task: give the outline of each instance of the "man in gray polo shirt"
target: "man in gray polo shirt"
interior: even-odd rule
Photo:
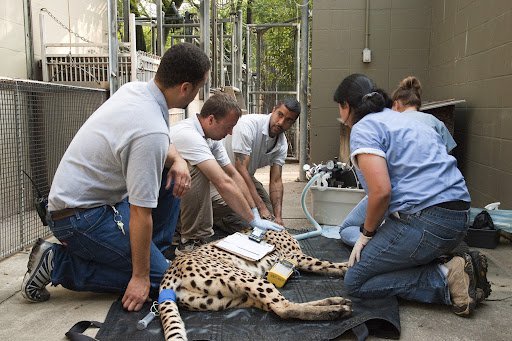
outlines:
[[[50,295],[45,286],[50,283],[78,291],[109,292],[125,292],[122,299],[123,307],[129,311],[140,310],[150,293],[157,293],[162,278],[169,264],[162,253],[171,243],[179,210],[179,199],[190,186],[190,176],[186,163],[170,143],[168,123],[168,108],[185,108],[194,98],[207,79],[210,66],[209,58],[197,47],[191,44],[179,44],[169,49],[162,58],[155,79],[148,83],[136,82],[125,84],[88,119],[73,138],[58,167],[49,193],[48,216],[50,229],[61,244],[53,244],[40,239],[33,248],[28,263],[28,269],[22,284],[22,294],[28,301],[37,302],[48,300]]]
[[[224,143],[231,161],[244,180],[255,203],[261,217],[283,225],[282,214],[283,185],[282,180],[282,170],[288,150],[288,142],[284,133],[294,124],[300,114],[300,103],[294,98],[289,98],[277,103],[269,115],[251,114],[242,116],[233,130],[233,135],[225,138]],[[212,196],[214,211],[214,226],[219,228],[229,233],[235,232],[247,227],[247,223],[228,207],[215,192]],[[269,195],[262,184],[254,176],[256,170],[270,165]]]
[[[180,233],[181,241],[176,251],[177,255],[191,251],[198,245],[204,243],[205,239],[213,234],[213,227],[212,204],[210,192],[210,182],[229,207],[241,217],[248,226],[265,230],[269,229],[278,230],[283,228],[271,222],[260,218],[254,202],[243,179],[231,163],[221,140],[227,135],[231,133],[241,114],[237,101],[232,97],[223,93],[212,95],[204,104],[200,113],[178,123],[170,127],[171,139],[177,150],[189,164],[192,181],[192,189],[183,196],[182,201],[180,221],[181,222]]]

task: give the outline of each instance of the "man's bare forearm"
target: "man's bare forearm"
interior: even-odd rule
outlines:
[[[281,220],[282,216],[282,211],[283,191],[283,187],[282,183],[277,183],[272,186],[270,186],[270,192],[269,194],[272,206],[274,212],[274,216],[278,219]]]
[[[271,166],[270,173],[269,194],[275,217],[277,221],[282,221],[282,207],[284,187],[282,181],[282,167],[275,164]]]
[[[259,209],[263,208],[265,205],[263,201],[259,195],[255,186],[252,180],[252,178],[248,171],[249,156],[239,153],[235,153],[235,167],[238,172],[243,179],[244,182],[253,201],[255,206]]]
[[[152,222],[151,209],[147,209],[133,205],[131,205],[130,212],[130,241],[133,267],[132,272],[132,276],[142,277],[147,276],[149,279],[150,259],[150,248],[152,233]]]
[[[165,163],[165,167],[167,168],[171,168],[171,167],[176,160],[183,160],[181,156],[178,152],[173,144],[170,144],[166,158]]]

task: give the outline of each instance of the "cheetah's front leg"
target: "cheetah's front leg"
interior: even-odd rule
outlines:
[[[300,253],[295,255],[295,259],[297,262],[297,269],[309,272],[322,274],[333,275],[343,277],[348,269],[348,262],[344,262],[338,263],[322,260]]]

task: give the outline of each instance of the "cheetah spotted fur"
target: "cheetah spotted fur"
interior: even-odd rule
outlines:
[[[335,263],[321,260],[306,255],[302,252],[296,239],[287,232],[268,231],[265,236],[265,241],[275,246],[273,251],[257,262],[251,262],[219,249],[211,243],[202,246],[189,253],[176,257],[167,271],[161,283],[160,290],[171,289],[175,291],[177,304],[182,308],[194,311],[216,311],[232,308],[254,307],[267,311],[272,311],[284,319],[294,318],[305,320],[332,320],[350,316],[352,311],[350,300],[339,297],[332,297],[321,300],[302,303],[296,303],[289,301],[270,283],[264,277],[277,260],[284,257],[295,260],[299,270],[343,277],[347,269],[347,263]],[[184,324],[180,316],[176,302],[166,301],[159,304],[159,311],[166,340],[187,340]]]

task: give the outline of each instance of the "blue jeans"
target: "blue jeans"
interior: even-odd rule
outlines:
[[[339,232],[342,242],[350,246],[354,246],[356,242],[359,237],[360,231],[360,225],[364,223],[365,220],[368,202],[368,196],[365,196],[351,211],[339,227]]]
[[[115,205],[124,224],[124,235],[115,222],[113,209],[107,205],[78,212],[73,216],[56,221],[49,220],[49,226],[54,235],[62,244],[53,245],[54,255],[54,266],[51,276],[52,285],[59,285],[75,291],[110,292],[124,292],[131,278],[132,270],[129,221],[130,217],[130,208],[127,198]],[[152,289],[158,289],[163,276],[169,265],[162,253],[171,245],[179,213],[180,200],[172,195],[172,188],[165,191],[165,185],[167,170],[164,170],[157,208],[152,210],[153,226],[153,232],[150,253],[150,280]]]
[[[469,221],[469,211],[455,211],[433,206],[411,215],[402,214],[400,218],[389,216],[376,234],[362,250],[360,261],[347,270],[344,281],[345,287],[350,295],[365,298],[374,298],[388,296],[398,296],[402,298],[421,302],[451,304],[447,281],[434,259],[447,253],[457,246],[463,238],[467,230]]]

